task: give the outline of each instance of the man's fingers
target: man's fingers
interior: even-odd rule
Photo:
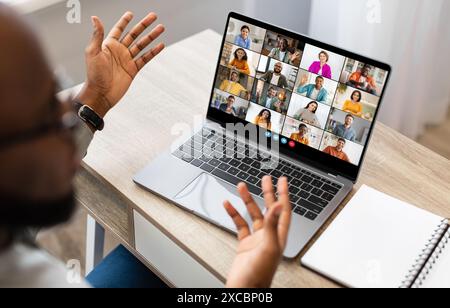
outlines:
[[[98,54],[102,49],[102,45],[104,38],[104,29],[103,25],[101,21],[98,17],[94,16],[91,19],[94,29],[93,35],[90,43],[86,50],[87,53],[94,56]]]
[[[261,212],[261,211],[251,195],[246,184],[241,182],[238,186],[238,190],[241,197],[246,206],[247,209],[252,219],[253,223],[253,231],[257,231],[261,229],[263,227],[264,223],[264,217]]]
[[[270,176],[264,176],[262,180],[262,188],[264,196],[265,203],[267,208],[270,208],[276,200],[274,193],[273,185],[272,180]]]
[[[110,32],[108,36],[108,38],[113,38],[111,39],[119,40],[123,34],[126,28],[133,18],[133,13],[131,12],[126,12],[115,25]]]
[[[155,40],[165,31],[165,27],[162,25],[157,25],[151,32],[141,39],[130,48],[130,52],[132,57],[134,58],[135,57],[149,45]]]
[[[130,47],[133,42],[152,24],[156,21],[158,17],[157,16],[154,12],[150,13],[136,25],[134,26],[130,32],[128,32],[122,40],[122,44],[126,47]]]
[[[286,245],[291,222],[292,212],[290,202],[289,194],[288,181],[286,177],[281,177],[278,182],[278,192],[279,196],[278,201],[281,205],[282,208],[278,225],[278,234],[280,247],[284,248]]]
[[[289,197],[289,192],[288,181],[286,177],[281,177],[278,181],[277,189],[278,195],[278,201],[280,201],[283,205],[283,206],[287,204],[288,205],[290,204]]]
[[[282,208],[282,206],[278,203],[277,203],[270,208],[266,215],[264,223],[264,229],[265,237],[273,248],[279,248],[278,225]]]
[[[287,243],[288,236],[290,228],[292,216],[292,211],[290,206],[287,207],[283,205],[281,205],[282,209],[279,220],[278,225],[278,239],[280,247],[283,249],[286,247]]]
[[[140,70],[148,63],[160,53],[161,53],[165,46],[163,43],[161,43],[159,44],[151,50],[146,53],[135,62],[138,68],[138,70]]]
[[[250,230],[248,224],[231,204],[229,201],[224,201],[224,206],[228,214],[232,219],[235,224],[238,231],[238,237],[239,241],[244,239],[250,235]]]

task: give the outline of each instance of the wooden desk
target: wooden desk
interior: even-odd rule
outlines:
[[[136,186],[132,180],[133,175],[170,146],[178,136],[170,134],[175,123],[182,123],[192,126],[194,117],[204,117],[207,107],[222,36],[212,31],[208,30],[169,47],[157,60],[149,65],[138,77],[130,91],[117,108],[108,115],[104,132],[97,134],[84,161],[83,169],[76,180],[79,189],[78,198],[98,223],[111,232],[132,252],[143,260],[150,268],[155,267],[165,279],[175,286],[215,286],[217,282],[211,282],[211,278],[224,283],[235,255],[237,240],[231,235]],[[450,217],[450,161],[421,146],[378,122],[365,163],[363,172],[355,191],[364,183],[374,188],[445,217]],[[337,287],[335,283],[299,265],[300,256],[295,260],[287,260],[282,263],[273,283],[273,287]],[[138,235],[140,243],[149,247],[136,249],[135,228],[139,228],[138,232],[148,232],[148,242],[144,241],[146,234]],[[151,262],[143,258],[142,254],[150,255]]]

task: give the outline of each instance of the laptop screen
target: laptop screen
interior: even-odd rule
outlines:
[[[210,103],[208,117],[223,122],[242,122],[255,125],[267,131],[266,136],[274,142],[278,142],[284,151],[299,158],[305,158],[322,165],[329,170],[352,179],[356,179],[372,130],[390,70],[389,66],[311,39],[231,12],[228,20]]]

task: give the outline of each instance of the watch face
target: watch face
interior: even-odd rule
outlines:
[[[90,124],[96,129],[100,131],[104,128],[104,122],[102,118],[91,108],[85,105],[80,108],[79,113],[80,118],[82,119],[86,122]]]

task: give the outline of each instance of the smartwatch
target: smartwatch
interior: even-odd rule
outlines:
[[[104,128],[104,120],[90,107],[79,102],[75,102],[74,104],[77,112],[80,119],[86,123],[91,125],[92,127],[98,131],[102,131]]]

